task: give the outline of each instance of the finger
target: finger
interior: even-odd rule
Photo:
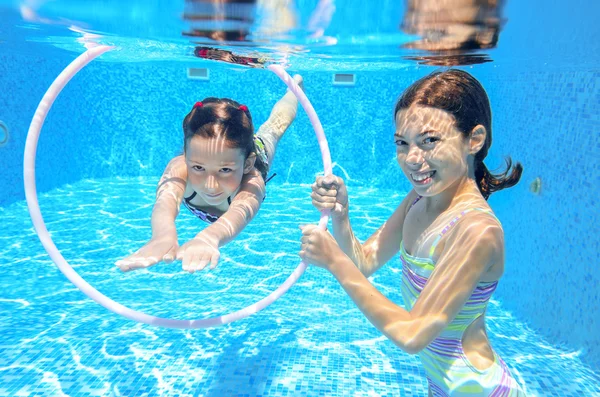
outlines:
[[[213,255],[210,262],[210,269],[215,269],[218,263],[220,258],[220,254],[218,253],[217,253]]]
[[[315,191],[311,193],[310,197],[314,200],[319,202],[328,203],[332,203],[336,202],[337,194],[337,190],[327,191],[324,190],[320,191]]]
[[[129,261],[121,260],[117,261],[116,260],[115,264],[121,271],[126,272],[130,270],[129,265]]]
[[[178,260],[183,261],[185,255],[185,251],[186,249],[185,244],[182,248],[181,246],[177,251],[176,258]]]
[[[187,250],[183,252],[182,257],[182,267],[184,271],[189,271],[187,272],[193,273],[194,270],[191,265],[192,265],[192,258],[191,252],[187,252]]]
[[[323,187],[319,187],[313,194],[315,194],[315,193],[320,196],[327,197],[331,197],[335,198],[338,194],[338,190],[337,186],[333,186],[328,188]]]
[[[153,256],[152,257],[144,258],[137,262],[138,268],[147,268],[157,263],[158,263],[158,258]]]
[[[193,264],[191,265],[195,272],[203,269],[203,267],[201,267],[203,260],[204,260],[201,255],[195,254],[194,253],[191,263]]]
[[[324,178],[323,183],[324,187],[330,187],[334,186],[338,188],[344,185],[344,180],[339,177],[333,174],[331,174],[325,177]]]
[[[201,271],[202,270],[204,270],[207,265],[210,261],[210,256],[206,254],[205,254],[201,257],[200,257],[198,262],[197,269]]]
[[[331,187],[337,185],[336,175],[331,174],[329,175],[328,175],[323,178],[322,185],[325,187]]]
[[[317,226],[315,225],[306,225],[302,227],[302,234],[305,236],[309,236]]]
[[[326,196],[321,196],[314,193],[310,195],[312,200],[313,205],[322,205],[330,207],[336,204],[338,202],[337,201],[336,197]]]
[[[177,250],[176,247],[173,247],[163,257],[163,261],[168,264],[172,263],[174,260],[177,254]]]

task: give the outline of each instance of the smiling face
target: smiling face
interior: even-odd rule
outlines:
[[[454,116],[446,111],[426,106],[413,105],[408,108],[399,110],[396,115],[396,131],[394,137],[397,150],[397,160],[402,170],[411,183],[418,194],[422,196],[434,196],[456,185],[469,176],[468,160],[470,151],[469,139],[465,138],[463,133],[456,128]]]
[[[212,206],[218,206],[224,202],[238,190],[244,174],[250,171],[253,166],[253,156],[246,159],[242,149],[229,147],[223,136],[208,138],[196,135],[190,138],[186,146],[185,157],[188,173],[188,181],[196,193],[208,204]]]

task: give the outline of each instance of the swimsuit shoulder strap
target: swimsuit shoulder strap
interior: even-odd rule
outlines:
[[[410,205],[407,211],[406,212],[410,211],[410,209],[423,197],[419,195],[417,195],[417,197],[415,199]]]
[[[442,230],[438,235],[432,244],[430,249],[429,256],[430,261],[433,259],[433,255],[438,244],[442,237],[465,215],[470,212],[475,211],[479,211],[487,213],[490,215],[500,223],[498,219],[491,210],[483,208],[471,208],[463,211],[449,222]]]
[[[183,199],[187,202],[188,203],[198,194],[194,191],[189,197]]]

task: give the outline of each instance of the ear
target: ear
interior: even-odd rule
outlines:
[[[244,169],[243,173],[246,174],[250,172],[253,168],[256,160],[256,154],[253,152],[252,151],[246,160],[245,159],[244,165]]]
[[[486,128],[482,125],[477,125],[472,129],[469,139],[469,154],[474,155],[478,153],[483,147],[485,145],[487,134]]]

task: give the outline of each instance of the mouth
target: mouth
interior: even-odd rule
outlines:
[[[221,193],[215,194],[211,194],[205,193],[205,196],[211,198],[215,198],[221,195]]]
[[[410,174],[413,181],[414,182],[419,185],[425,185],[431,183],[433,177],[436,173],[435,169],[434,171],[416,173],[412,173]]]

